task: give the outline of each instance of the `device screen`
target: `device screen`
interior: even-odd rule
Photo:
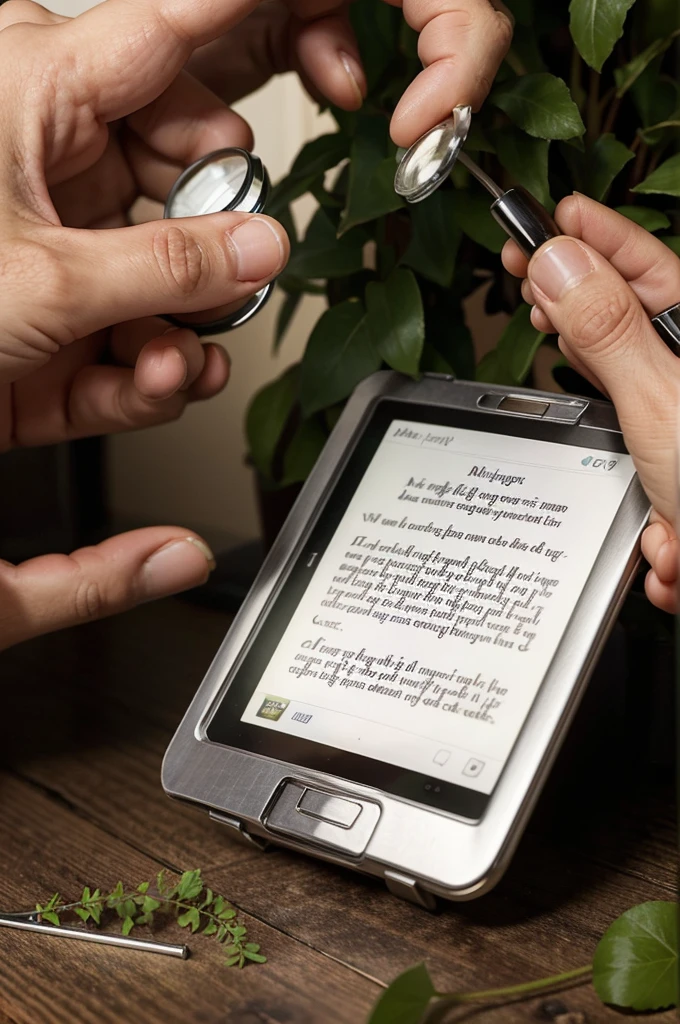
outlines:
[[[553,427],[511,418],[382,402],[335,488],[208,727],[208,738],[360,781],[470,817],[480,817],[509,756],[635,470],[617,435],[571,427]],[[584,439],[599,446],[584,449]]]

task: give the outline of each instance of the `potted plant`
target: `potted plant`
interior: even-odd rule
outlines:
[[[361,111],[351,114],[332,109],[338,130],[305,144],[288,174],[274,189],[270,212],[285,224],[293,242],[290,262],[278,285],[285,293],[273,344],[280,345],[300,300],[307,293],[326,295],[328,306],[311,333],[301,360],[254,397],[247,418],[248,448],[264,494],[265,542],[271,541],[298,488],[313,466],[349,394],[362,379],[383,366],[415,377],[428,370],[508,384],[534,383],[534,360],[541,345],[554,347],[554,379],[572,391],[579,387],[558,358],[555,340],[534,330],[516,281],[503,270],[499,254],[506,238],[489,214],[489,198],[461,165],[454,168],[451,179],[424,202],[407,208],[392,188],[398,152],[389,137],[389,118],[404,89],[420,70],[415,33],[406,25],[401,11],[380,0],[360,0],[350,7],[367,75],[369,93]],[[520,182],[550,209],[575,190],[615,207],[660,237],[680,254],[680,216],[673,198],[680,196],[680,155],[673,155],[680,122],[680,88],[674,71],[675,41],[680,32],[677,0],[507,0],[516,20],[513,44],[482,110],[474,116],[466,151],[505,188]],[[480,289],[485,289],[485,312],[508,314],[507,326],[495,349],[478,359],[467,315],[467,302]],[[290,207],[304,193],[311,193],[318,204],[303,238],[297,238]]]

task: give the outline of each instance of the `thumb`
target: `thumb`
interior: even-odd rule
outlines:
[[[531,260],[528,271],[536,303],[561,335],[561,345],[566,354],[573,352],[589,373],[601,382],[614,403],[629,451],[634,458],[646,490],[656,509],[670,521],[674,518],[675,496],[669,482],[674,476],[675,429],[680,363],[659,338],[637,295],[615,268],[598,252],[583,241],[563,236],[544,245]]]
[[[49,631],[79,624],[126,610],[137,604],[166,596],[204,583],[215,564],[212,552],[200,538],[173,527],[154,527],[134,531],[111,538],[96,546],[81,549],[68,556],[54,554],[33,559],[16,566],[0,561],[0,649]]]
[[[27,267],[26,281],[17,298],[22,307],[16,319],[63,344],[117,323],[160,314],[188,314],[231,304],[241,304],[278,274],[288,258],[289,244],[284,228],[267,216],[236,213],[221,213],[190,218],[166,219],[129,227],[104,230],[84,230],[48,227],[41,228],[37,250],[32,253],[33,267]]]

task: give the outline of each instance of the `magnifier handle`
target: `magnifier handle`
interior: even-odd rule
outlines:
[[[530,259],[533,255],[545,242],[562,234],[550,214],[528,191],[521,187],[516,187],[507,191],[491,205],[491,214],[504,230],[516,243],[526,257]]]

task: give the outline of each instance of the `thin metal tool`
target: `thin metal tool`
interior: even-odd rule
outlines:
[[[492,216],[528,259],[546,242],[561,235],[561,231],[547,210],[534,196],[521,186],[504,190],[471,159],[463,150],[471,124],[471,107],[455,107],[451,117],[426,133],[400,158],[395,177],[395,191],[410,203],[420,202],[428,197],[448,179],[456,162],[460,162],[490,194],[494,201],[489,209]],[[673,353],[680,356],[680,303],[652,317],[651,322],[657,333]]]
[[[135,938],[118,934],[113,934],[62,926],[57,926],[37,921],[34,916],[28,914],[22,917],[18,915],[0,915],[0,926],[64,938],[121,947],[134,950],[187,959],[190,951],[186,945],[178,945]]]

